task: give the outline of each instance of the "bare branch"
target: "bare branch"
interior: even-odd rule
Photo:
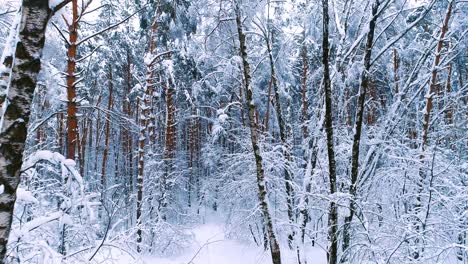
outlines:
[[[76,44],[78,46],[83,43],[93,38],[98,35],[99,35],[116,27],[127,21],[132,17],[143,10],[147,7],[147,5],[143,6],[143,7],[127,17],[121,21],[108,27],[101,30],[95,33],[90,35],[91,36],[86,37],[80,41]]]
[[[66,43],[67,46],[71,45],[70,44],[70,43],[61,30],[53,21],[52,24],[56,29],[60,35]]]

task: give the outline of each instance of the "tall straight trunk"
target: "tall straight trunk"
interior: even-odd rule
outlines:
[[[446,99],[446,108],[447,106],[446,115],[447,123],[450,124],[454,123],[453,122],[453,108],[450,101],[451,85],[452,68],[452,64],[449,64],[448,69],[446,85],[445,89],[447,101]]]
[[[235,8],[236,14],[236,21],[242,61],[246,95],[246,102],[248,110],[249,123],[252,146],[255,158],[257,179],[258,195],[266,229],[266,231],[270,244],[270,248],[273,264],[281,264],[281,257],[280,248],[274,231],[273,222],[268,208],[266,184],[263,165],[262,157],[258,141],[257,125],[255,122],[255,105],[253,101],[253,92],[250,86],[251,79],[250,72],[250,66],[247,57],[247,51],[245,35],[242,28],[241,16],[238,4]]]
[[[267,107],[264,122],[264,130],[262,130],[266,133],[268,133],[269,118],[270,112],[271,99],[272,87],[272,80],[270,79],[269,83],[268,92],[267,103]]]
[[[286,126],[282,110],[280,97],[279,93],[278,80],[276,74],[274,62],[271,45],[269,38],[266,38],[267,50],[269,57],[270,66],[271,74],[271,80],[274,93],[275,101],[275,109],[278,123],[281,142],[283,146],[283,154],[286,160],[286,164],[284,171],[284,175],[286,194],[287,212],[291,227],[295,221],[294,220],[294,198],[291,173],[289,169],[289,165],[291,162],[291,156],[287,140],[288,140],[288,135]],[[293,229],[289,235],[288,233],[288,243],[290,248],[292,249],[292,244],[294,237],[295,233]]]
[[[336,192],[336,168],[334,146],[332,107],[332,102],[331,95],[332,97],[329,64],[329,23],[328,0],[322,0],[323,16],[323,28],[322,51],[322,61],[324,69],[324,81],[325,103],[325,127],[327,142],[327,148],[329,168],[330,195],[334,195]],[[329,244],[327,252],[328,264],[337,264],[338,244],[338,238],[337,240],[338,232],[338,214],[336,202],[332,200],[329,205],[328,226],[328,236]]]
[[[189,122],[188,131],[188,142],[187,140],[188,145],[189,159],[188,163],[189,171],[189,177],[187,187],[188,196],[187,200],[188,204],[188,207],[191,207],[192,199],[192,190],[194,174],[194,170],[196,150],[196,141],[197,121],[196,114],[197,114],[194,106],[192,104],[191,109],[191,114],[192,116]]]
[[[109,150],[110,132],[110,111],[112,110],[113,104],[113,82],[112,67],[113,66],[109,65],[109,71],[108,75],[109,85],[109,94],[107,110],[108,111],[106,116],[105,125],[105,142],[104,147],[102,164],[101,173],[101,187],[104,194],[106,187],[107,179],[106,174],[108,155]]]
[[[133,193],[133,139],[131,134],[126,127],[121,127],[122,133],[122,148],[124,164],[125,173],[128,178],[129,193]],[[127,50],[126,73],[126,94],[123,95],[123,100],[122,107],[123,112],[127,118],[131,119],[132,115],[131,110],[131,105],[129,99],[127,96],[131,91],[132,89],[131,62],[130,52]]]
[[[308,135],[308,127],[307,123],[309,119],[308,110],[307,89],[307,73],[308,69],[307,60],[307,48],[305,44],[304,44],[302,48],[302,74],[301,78],[302,106],[302,122],[303,122],[302,126],[303,140],[307,139]]]
[[[93,149],[96,149],[94,148],[93,147],[93,136],[94,132],[93,127],[93,118],[89,118],[88,133],[87,145],[89,145],[88,155],[85,155],[86,160],[86,164],[88,164],[88,168],[87,172],[90,172],[90,168],[89,164],[91,164],[90,161],[91,158],[92,160]],[[84,175],[83,176],[84,178]]]
[[[423,122],[422,141],[420,147],[421,154],[419,156],[420,161],[419,176],[417,183],[418,188],[414,205],[413,205],[415,217],[418,219],[414,221],[415,229],[419,232],[424,231],[424,225],[421,225],[419,221],[419,216],[422,212],[423,207],[422,200],[422,193],[424,189],[424,184],[426,177],[426,172],[424,168],[425,158],[424,152],[426,149],[428,138],[430,120],[430,116],[433,106],[433,97],[436,93],[440,93],[437,80],[438,69],[440,62],[442,49],[444,45],[445,36],[448,31],[449,22],[451,17],[453,4],[453,0],[449,0],[447,9],[438,40],[436,48],[435,56],[430,80],[428,93],[426,95],[426,104],[423,116]],[[416,245],[414,252],[412,252],[412,258],[416,260],[420,258],[424,250],[422,243],[418,236],[414,241]]]
[[[88,134],[89,127],[90,123],[90,119],[88,119],[84,122],[83,127],[83,132],[81,136],[80,145],[81,147],[79,151],[80,151],[80,168],[79,166],[81,176],[84,177],[84,173],[86,157],[86,150]]]
[[[242,126],[245,127],[245,123],[244,106],[243,101],[244,99],[242,85],[239,85],[239,96],[241,104],[240,110],[241,114]]]
[[[139,100],[142,104],[140,108],[141,110],[141,115],[139,119],[140,125],[140,132],[138,140],[138,165],[137,188],[137,204],[136,213],[137,235],[137,252],[141,252],[142,232],[142,216],[143,194],[143,185],[144,175],[145,147],[147,124],[148,108],[148,99],[149,95],[148,91],[149,89],[147,86],[146,89],[143,100]]]
[[[398,52],[396,48],[394,48],[393,51],[393,61],[394,79],[394,88],[395,96],[397,96],[399,92],[399,73],[398,75],[399,67],[399,63]]]
[[[175,116],[176,112],[175,103],[175,92],[172,81],[170,76],[168,76],[168,79],[165,85],[166,95],[166,127],[165,132],[166,136],[165,140],[164,157],[164,171],[163,175],[160,179],[160,189],[161,193],[159,198],[158,211],[161,217],[161,219],[165,221],[167,216],[164,211],[168,204],[168,199],[169,191],[171,187],[170,178],[173,168],[173,161],[175,156],[176,144],[176,123]]]
[[[69,28],[69,44],[67,52],[67,66],[66,75],[67,97],[67,153],[66,157],[69,159],[75,159],[78,136],[77,138],[78,124],[77,116],[76,93],[76,65],[77,51],[78,29],[78,4],[77,0],[72,0],[72,17],[71,22],[66,21]]]
[[[41,67],[41,56],[45,41],[45,33],[48,20],[54,11],[49,8],[49,4],[47,0],[23,0],[22,7],[22,17],[19,28],[20,30],[15,52],[15,57],[12,61],[11,82],[6,92],[8,100],[4,102],[0,125],[0,177],[0,185],[4,187],[0,195],[0,262],[3,262],[6,253],[7,245],[12,223],[14,205],[16,198],[16,190],[20,180],[20,172],[23,162],[23,153],[27,136],[27,128],[30,117],[32,100],[37,81],[37,77]]]
[[[369,22],[369,29],[366,42],[363,64],[364,68],[361,74],[361,80],[357,102],[357,107],[354,128],[354,132],[352,149],[351,160],[351,183],[349,192],[351,197],[349,215],[345,217],[345,223],[343,229],[343,241],[342,248],[344,253],[348,249],[350,242],[350,225],[356,212],[357,207],[356,202],[357,185],[359,170],[359,160],[360,146],[362,127],[365,108],[365,102],[366,92],[369,88],[370,82],[370,72],[372,50],[374,34],[376,25],[377,15],[380,3],[380,0],[376,0],[372,7],[371,19]]]
[[[299,203],[300,207],[300,216],[299,221],[300,227],[300,244],[298,244],[297,254],[298,256],[298,264],[307,264],[307,260],[304,253],[305,253],[303,248],[305,243],[306,227],[310,220],[310,216],[308,208],[310,200],[309,199],[309,194],[311,191],[312,184],[311,180],[313,176],[316,167],[317,161],[318,148],[317,143],[317,139],[316,138],[309,140],[309,149],[311,150],[305,170],[306,172],[304,176],[304,192]],[[315,242],[312,238],[312,246],[314,246]],[[302,250],[299,249],[302,247]]]
[[[138,159],[138,166],[137,189],[137,208],[136,213],[137,235],[137,252],[141,252],[141,249],[140,245],[142,241],[142,226],[141,228],[142,220],[142,213],[143,193],[144,159],[144,151],[143,149],[145,145],[145,136],[146,132],[145,131],[146,122],[142,118],[140,125],[140,136],[139,140]]]
[[[142,215],[143,195],[144,185],[143,187],[144,177],[145,151],[147,134],[150,136],[150,142],[154,141],[154,119],[151,107],[153,99],[154,79],[153,68],[154,64],[151,61],[146,67],[145,93],[142,100],[138,100],[141,104],[140,109],[141,115],[136,115],[140,122],[140,135],[138,139],[138,162],[137,191],[137,207],[136,211],[137,231],[137,252],[141,252],[142,232]],[[154,55],[156,48],[156,34],[158,27],[157,19],[161,13],[159,4],[151,26],[150,38],[148,51],[150,55]]]
[[[433,97],[436,92],[437,88],[437,78],[438,68],[440,63],[441,57],[441,52],[444,45],[445,37],[448,30],[449,22],[451,17],[453,4],[453,0],[450,0],[447,9],[440,34],[439,36],[434,59],[428,93],[426,96],[426,103],[423,120],[423,129],[421,149],[424,151],[427,144],[428,135],[430,122],[430,116],[433,106]]]

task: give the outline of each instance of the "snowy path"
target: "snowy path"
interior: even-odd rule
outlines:
[[[271,264],[270,255],[268,251],[263,251],[263,249],[249,245],[236,241],[225,239],[223,230],[221,226],[213,224],[208,224],[197,227],[193,231],[197,243],[193,247],[181,256],[170,258],[163,258],[147,257],[143,259],[145,264],[233,264]],[[319,249],[308,252],[308,257],[310,263],[319,264],[325,264],[325,253]],[[295,254],[291,252],[283,252],[283,262],[286,264],[296,264]]]

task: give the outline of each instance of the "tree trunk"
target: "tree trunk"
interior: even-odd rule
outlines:
[[[83,125],[83,134],[82,132],[80,143],[81,141],[80,156],[80,174],[83,178],[84,176],[85,164],[86,158],[85,160],[86,154],[86,150],[88,134],[89,127],[91,123],[90,119],[86,119]]]
[[[393,51],[393,62],[394,78],[395,96],[397,96],[399,92],[399,73],[398,75],[399,67],[399,63],[398,52],[396,48],[394,48]]]
[[[76,93],[76,77],[75,73],[76,69],[77,47],[78,31],[78,5],[77,0],[72,0],[72,19],[70,24],[67,20],[66,22],[69,27],[69,44],[67,52],[67,69],[66,74],[67,96],[67,153],[66,158],[75,160],[77,141],[78,140],[77,133],[78,125],[77,116]]]
[[[166,133],[164,153],[164,171],[163,175],[160,180],[160,188],[161,192],[159,200],[158,212],[161,216],[161,219],[165,221],[166,219],[165,209],[168,205],[168,199],[169,191],[171,187],[170,175],[172,174],[173,166],[173,161],[175,156],[176,144],[176,123],[175,116],[176,112],[175,103],[175,91],[171,80],[172,76],[167,76],[168,80],[165,85],[166,95]]]
[[[16,199],[16,191],[20,178],[20,170],[23,163],[23,154],[27,133],[27,128],[31,111],[31,105],[37,80],[37,76],[41,68],[41,57],[45,39],[45,33],[48,20],[52,13],[47,0],[23,0],[22,9],[22,17],[20,25],[19,39],[16,46],[15,57],[12,64],[11,82],[7,92],[7,98],[5,110],[1,119],[0,128],[0,186],[3,186],[3,191],[0,195],[0,262],[4,259],[13,217],[14,204]]]
[[[262,130],[266,133],[268,133],[269,118],[270,112],[271,99],[272,87],[272,80],[270,79],[269,83],[268,92],[267,103],[267,107],[264,122],[264,130]]]
[[[109,85],[109,94],[106,119],[105,122],[105,142],[104,147],[102,164],[101,173],[101,185],[102,191],[101,195],[104,195],[106,189],[107,183],[106,171],[107,167],[108,154],[109,150],[110,128],[110,111],[112,110],[113,104],[113,84],[112,67],[113,66],[109,65],[109,71],[108,75]]]
[[[332,108],[332,103],[331,96],[332,96],[329,65],[329,23],[328,0],[322,0],[323,14],[323,27],[322,60],[324,71],[324,81],[325,103],[325,126],[327,141],[327,147],[329,167],[330,195],[333,196],[336,192],[336,169],[334,148]],[[329,205],[328,228],[328,237],[329,243],[327,255],[328,261],[329,264],[337,264],[338,244],[338,238],[337,240],[338,232],[338,215],[337,206],[334,200],[332,200]]]
[[[239,6],[235,6],[236,15],[236,19],[238,35],[240,46],[240,50],[242,61],[246,95],[246,101],[248,109],[249,124],[251,137],[251,141],[256,163],[256,169],[258,189],[258,194],[266,228],[266,230],[270,244],[270,248],[273,264],[281,264],[281,257],[280,248],[275,234],[271,217],[268,206],[266,184],[261,153],[258,142],[257,126],[255,123],[255,106],[253,100],[253,92],[250,86],[251,77],[250,74],[250,66],[247,57],[247,49],[245,39],[245,35],[242,28],[241,16]]]
[[[282,110],[279,92],[278,82],[275,70],[274,61],[270,42],[268,37],[266,38],[267,50],[269,57],[270,66],[271,74],[271,80],[274,93],[275,101],[275,108],[279,129],[281,142],[283,146],[283,154],[286,161],[284,172],[284,176],[286,193],[286,199],[288,219],[292,227],[294,223],[294,196],[293,192],[291,172],[289,170],[289,165],[291,161],[291,156],[288,144],[287,142],[288,138],[286,127]],[[289,235],[288,233],[288,244],[291,250],[294,237],[295,233],[293,229]]]
[[[437,73],[440,62],[441,56],[441,52],[444,44],[445,36],[448,30],[449,23],[452,11],[453,0],[451,0],[448,5],[445,18],[443,24],[438,40],[432,71],[429,88],[428,94],[426,96],[426,105],[424,113],[422,143],[421,148],[423,152],[427,143],[429,126],[430,124],[430,115],[432,110],[433,104],[433,97],[436,92],[437,84]]]
[[[304,44],[302,48],[302,65],[303,63],[301,83],[302,89],[302,119],[303,125],[302,123],[303,140],[307,139],[308,135],[308,124],[309,118],[308,111],[307,90],[307,73],[308,69],[307,60],[307,48],[305,44]]]
[[[140,132],[138,148],[138,165],[137,188],[137,206],[136,213],[137,235],[137,252],[141,252],[142,232],[142,215],[143,193],[144,167],[145,149],[146,134],[147,122],[147,98],[149,93],[145,92],[144,99],[138,101],[142,101],[140,121]],[[147,92],[149,87],[146,87]]]
[[[419,232],[424,228],[419,221],[419,214],[421,214],[423,206],[422,203],[422,193],[424,189],[424,184],[426,177],[426,173],[424,169],[425,157],[424,151],[425,151],[427,145],[430,121],[430,116],[433,106],[433,97],[438,91],[437,75],[441,57],[441,53],[444,43],[445,36],[448,31],[449,22],[452,12],[453,0],[449,1],[446,13],[438,40],[432,71],[429,87],[429,91],[426,95],[426,104],[423,116],[423,123],[422,140],[420,148],[421,153],[419,157],[420,161],[419,176],[417,183],[418,190],[417,191],[415,204],[413,206],[416,220],[414,222],[415,229]],[[416,248],[412,254],[413,259],[419,259],[424,250],[425,249],[417,245],[422,244],[422,243],[419,237],[415,239]]]
[[[446,102],[446,108],[447,106],[446,115],[447,123],[450,124],[454,123],[453,122],[453,108],[450,101],[451,94],[450,96],[451,90],[451,82],[452,68],[452,64],[449,64],[448,69],[446,85],[445,92],[446,90],[446,95],[445,95],[447,99]]]
[[[380,4],[379,0],[377,0],[372,7],[371,19],[369,23],[369,31],[367,34],[367,39],[365,48],[364,63],[363,62],[364,68],[361,74],[361,81],[357,103],[357,108],[355,120],[353,141],[351,159],[351,183],[349,192],[351,197],[349,215],[345,219],[345,223],[343,229],[343,246],[342,244],[343,254],[348,249],[350,242],[350,225],[356,212],[357,207],[356,204],[357,185],[359,170],[359,162],[360,144],[363,119],[365,108],[365,96],[370,84],[370,72],[372,49],[375,28],[376,26],[377,14]]]

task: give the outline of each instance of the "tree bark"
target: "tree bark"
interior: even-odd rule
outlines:
[[[67,69],[66,74],[67,96],[67,153],[66,158],[75,160],[77,141],[78,140],[77,133],[78,125],[77,116],[76,93],[76,77],[75,73],[76,69],[77,47],[78,33],[78,5],[77,0],[72,0],[72,18],[71,23],[67,21],[66,22],[69,28],[69,45],[67,51]]]
[[[371,19],[369,22],[369,31],[367,34],[364,59],[364,68],[361,74],[361,81],[357,103],[357,108],[355,120],[353,141],[351,159],[351,183],[349,192],[351,197],[350,206],[350,213],[345,219],[345,223],[343,229],[343,246],[342,244],[343,254],[348,249],[350,242],[350,225],[356,212],[357,207],[356,204],[357,185],[359,170],[359,162],[360,144],[363,120],[365,108],[365,101],[366,91],[368,90],[370,82],[370,72],[372,49],[375,27],[376,27],[377,13],[381,2],[377,0],[372,7]]]
[[[251,141],[256,163],[257,184],[258,190],[258,195],[269,241],[273,264],[281,264],[281,257],[280,248],[275,234],[271,217],[268,206],[266,184],[263,165],[262,157],[258,141],[257,125],[255,123],[255,105],[253,101],[253,92],[250,86],[251,79],[250,72],[250,66],[247,57],[247,50],[244,31],[243,33],[241,18],[240,9],[237,3],[235,8],[236,16],[236,21],[242,61],[246,95],[246,100],[248,111],[249,122]]]
[[[279,129],[280,135],[280,139],[283,146],[283,154],[286,161],[284,172],[284,176],[286,193],[287,215],[291,225],[292,226],[294,222],[294,196],[293,192],[291,172],[289,170],[289,165],[291,161],[291,156],[287,142],[288,138],[286,127],[282,110],[277,77],[276,74],[273,56],[271,47],[272,43],[270,43],[268,36],[266,38],[267,50],[269,57],[270,66],[271,74],[271,81],[273,89],[275,100],[275,108]],[[291,250],[294,238],[295,233],[293,229],[289,235],[288,233],[288,244]]]
[[[23,163],[23,154],[27,133],[27,128],[30,116],[33,96],[37,81],[37,77],[41,67],[41,57],[45,39],[45,33],[48,20],[52,13],[47,0],[23,0],[22,9],[22,17],[20,25],[19,39],[16,46],[15,57],[12,63],[11,82],[7,92],[7,99],[4,103],[4,111],[1,119],[0,128],[0,186],[3,186],[3,191],[0,195],[0,260],[4,259],[13,217],[13,211],[16,198],[16,190],[20,180],[20,170]]]
[[[307,73],[308,69],[307,60],[307,48],[305,44],[304,44],[302,48],[302,75],[301,79],[302,95],[302,119],[303,125],[302,123],[303,140],[307,139],[309,133],[308,132],[308,127],[307,123],[309,120],[308,110],[307,91]]]
[[[393,62],[394,78],[394,82],[395,96],[397,96],[399,92],[399,73],[398,75],[399,67],[399,63],[398,52],[396,48],[394,48],[393,51]]]
[[[324,81],[325,103],[325,128],[327,140],[327,148],[329,168],[330,195],[333,196],[336,192],[336,168],[334,148],[332,105],[331,95],[332,97],[329,63],[329,23],[328,0],[322,0],[323,16],[323,29],[322,52],[322,61],[324,69]],[[337,264],[338,244],[337,235],[338,237],[338,214],[336,202],[332,199],[329,206],[328,227],[328,236],[329,244],[327,252],[328,264]]]
[[[441,57],[441,53],[444,43],[445,36],[448,31],[449,22],[451,17],[453,4],[453,0],[449,0],[447,10],[438,40],[431,76],[428,93],[426,95],[426,103],[423,118],[423,122],[422,141],[420,147],[421,154],[419,156],[420,161],[419,176],[417,180],[417,191],[415,203],[413,206],[416,220],[414,220],[414,225],[416,230],[420,231],[425,227],[419,223],[419,214],[421,214],[423,206],[422,203],[422,193],[424,189],[424,184],[426,177],[426,173],[424,168],[425,158],[424,152],[426,149],[428,139],[430,120],[430,116],[433,106],[433,97],[438,91],[437,75]],[[416,246],[414,252],[412,252],[412,259],[419,259],[424,251],[424,247]],[[414,240],[416,245],[422,244],[422,243],[419,237]]]
[[[421,149],[424,151],[426,144],[427,146],[428,133],[430,122],[430,116],[433,106],[433,97],[436,92],[437,84],[437,75],[441,57],[441,52],[444,44],[445,36],[448,30],[449,23],[452,11],[453,1],[454,0],[450,0],[448,5],[446,13],[438,40],[434,61],[430,82],[428,94],[426,96],[426,104],[424,113],[422,142]]]
[[[110,111],[112,110],[113,104],[113,84],[112,67],[113,66],[109,65],[109,71],[108,75],[109,85],[109,94],[107,110],[108,111],[106,116],[105,125],[105,141],[103,154],[103,158],[101,172],[101,181],[102,195],[104,195],[106,189],[107,179],[106,174],[108,155],[109,150],[110,130]]]
[[[450,101],[451,85],[452,68],[452,64],[449,64],[448,69],[446,85],[445,89],[446,93],[446,99],[447,97],[446,104],[447,109],[446,112],[446,117],[448,125],[453,123],[453,108]]]

